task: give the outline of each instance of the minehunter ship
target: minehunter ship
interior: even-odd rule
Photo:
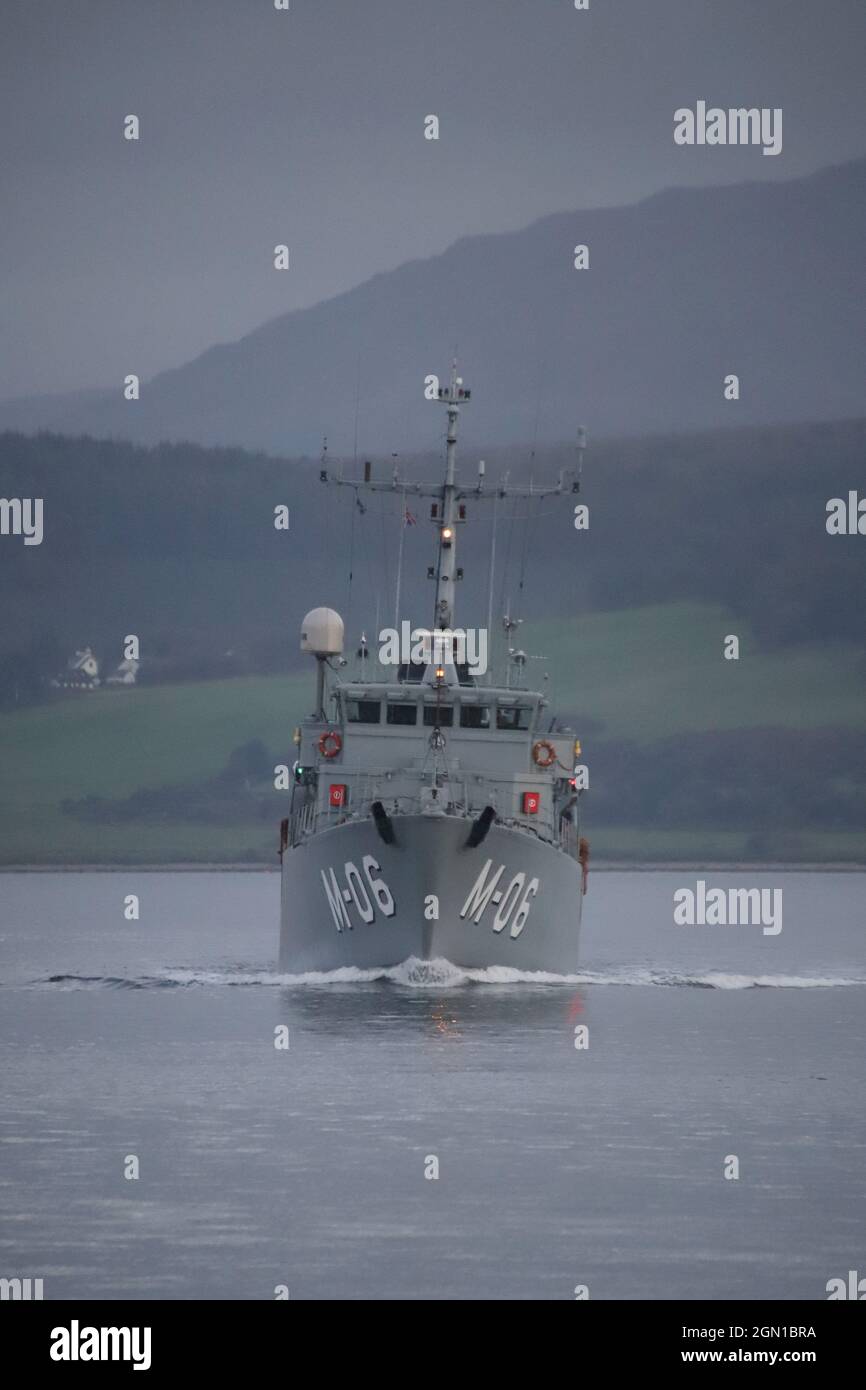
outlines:
[[[430,629],[414,629],[415,650],[371,679],[347,677],[342,619],[332,609],[316,608],[305,617],[300,648],[316,660],[316,708],[295,733],[297,748],[290,814],[281,824],[281,970],[290,973],[393,966],[412,958],[428,961],[441,958],[464,968],[507,966],[523,971],[572,972],[577,964],[583,898],[587,884],[588,846],[580,833],[581,767],[574,766],[581,750],[572,730],[558,727],[543,693],[521,687],[527,671],[527,655],[509,646],[500,684],[466,659],[465,630],[454,628],[458,530],[470,504],[485,498],[548,496],[579,488],[579,469],[563,471],[554,486],[485,486],[483,463],[476,484],[464,487],[457,482],[456,445],[459,410],[471,399],[454,367],[449,386],[437,390],[448,416],[445,478],[437,484],[374,481],[366,469],[364,483],[331,477],[323,463],[322,481],[358,488],[387,489],[432,499],[430,515],[438,534],[434,620]],[[502,622],[509,640],[517,624],[507,616]]]

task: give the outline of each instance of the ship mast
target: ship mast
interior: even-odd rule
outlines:
[[[426,497],[434,501],[430,519],[438,526],[437,564],[428,568],[428,578],[436,580],[433,629],[453,629],[455,613],[455,583],[463,576],[456,563],[457,555],[456,537],[458,525],[465,519],[464,499],[496,500],[508,497],[534,499],[562,495],[566,489],[566,479],[570,478],[572,492],[579,493],[583,454],[586,444],[584,431],[579,429],[576,447],[578,465],[560,469],[557,482],[547,484],[509,484],[507,472],[502,482],[490,485],[485,483],[485,464],[479,461],[477,484],[460,487],[457,481],[456,457],[457,427],[461,406],[470,400],[471,393],[458,374],[456,359],[452,364],[449,386],[438,388],[436,399],[447,407],[446,466],[444,482],[412,482],[401,477],[396,464],[390,481],[372,479],[370,463],[365,464],[363,479],[331,477],[325,451],[322,456],[320,478],[322,483],[353,488],[357,506],[364,512],[360,491],[401,493],[404,511],[407,496]]]
[[[447,443],[445,480],[441,492],[442,500],[436,578],[436,592],[433,627],[446,629],[453,626],[455,606],[456,554],[457,494],[456,469],[456,453],[457,425],[461,403],[470,400],[470,391],[464,388],[462,378],[457,375],[457,362],[453,362],[449,387],[439,389],[438,397],[447,407]]]

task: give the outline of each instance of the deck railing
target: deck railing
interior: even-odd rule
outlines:
[[[578,858],[579,846],[579,827],[575,822],[561,818],[559,828],[559,840],[560,848],[571,857]]]
[[[288,843],[294,847],[307,835],[313,832],[316,827],[317,817],[316,813],[317,809],[316,802],[312,801],[295,813],[289,818],[288,837]]]
[[[357,818],[365,818],[371,814],[371,804],[379,800],[390,813],[396,803],[398,813],[418,813],[422,807],[420,792],[413,794],[389,794],[388,783],[385,773],[381,772],[354,778],[349,785],[351,801],[346,807],[319,807],[315,799],[289,817],[288,844],[295,846],[317,831]],[[577,821],[561,818],[557,828],[547,817],[535,817],[530,820],[522,820],[508,815],[501,817],[507,824],[538,834],[540,838],[558,843],[561,849],[575,859],[579,854],[579,826]],[[456,781],[451,783],[452,799],[447,814],[478,816],[491,799],[489,792],[492,779],[487,782],[488,797],[477,805],[470,804],[467,786]],[[496,804],[495,792],[491,801]]]

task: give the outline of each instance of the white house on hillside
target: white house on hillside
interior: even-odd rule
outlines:
[[[67,689],[94,689],[100,685],[99,664],[90,646],[77,650],[67,663],[67,671],[51,682],[53,687]]]
[[[107,677],[106,684],[130,686],[136,684],[138,670],[141,662],[133,658],[124,658],[112,674]]]

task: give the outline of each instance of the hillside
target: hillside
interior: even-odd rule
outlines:
[[[778,858],[866,862],[866,711],[862,699],[862,654],[849,644],[764,652],[746,630],[740,663],[722,661],[719,636],[732,626],[732,616],[722,608],[684,604],[621,611],[526,630],[528,650],[558,650],[558,659],[538,667],[583,740],[592,783],[586,805],[587,828],[595,855],[633,860]],[[194,861],[275,863],[276,830],[288,796],[273,790],[270,772],[275,762],[292,762],[291,728],[309,707],[313,679],[309,670],[295,677],[253,677],[129,691],[102,691],[0,716],[0,863],[165,863]],[[237,755],[257,741],[261,748],[244,769]]]
[[[195,360],[144,383],[140,401],[123,400],[123,379],[136,363],[118,364],[118,378],[110,390],[0,403],[0,429],[85,433],[156,443],[168,438],[316,456],[325,434],[333,451],[348,453],[357,434],[367,450],[389,453],[429,447],[438,437],[442,422],[422,393],[426,375],[446,372],[456,344],[474,396],[464,438],[487,445],[571,438],[581,422],[598,437],[852,416],[862,411],[862,305],[866,296],[866,159],[795,180],[666,191],[633,205],[550,215],[519,232],[464,238],[438,257],[413,261],[309,309],[276,317],[239,341],[215,346]],[[722,378],[732,371],[741,378],[741,399],[734,403],[723,400]],[[572,268],[576,244],[590,247],[589,270]]]
[[[327,603],[344,613],[349,639],[392,620],[401,511],[399,495],[368,498],[361,516],[350,490],[322,487],[317,465],[191,445],[146,448],[111,441],[0,435],[0,496],[44,498],[44,543],[29,548],[13,535],[0,542],[3,620],[0,626],[0,708],[32,702],[74,649],[89,644],[105,664],[119,660],[124,635],[140,637],[145,681],[188,680],[290,670],[298,664],[297,635],[302,617],[314,604]],[[866,496],[866,422],[852,422],[613,442],[589,448],[580,498],[590,506],[591,527],[578,535],[572,526],[572,499],[498,506],[494,619],[509,605],[527,619],[588,614],[648,604],[695,602],[722,605],[748,624],[763,647],[832,641],[865,643],[864,612],[850,597],[863,589],[863,551],[859,537],[828,537],[824,528],[826,500],[855,488]],[[486,618],[491,509],[469,501],[460,559],[466,574],[459,601],[464,622]],[[405,529],[401,611],[422,621],[428,613],[431,537],[424,510],[407,494],[421,524]],[[539,448],[531,463],[526,449],[488,452],[488,478],[551,478],[574,458],[568,448]],[[439,477],[442,460],[433,454],[407,464],[408,477]],[[290,506],[290,530],[274,530],[274,506]],[[474,463],[465,450],[460,474],[471,481]],[[375,464],[377,476],[390,477],[390,462]]]
[[[7,535],[0,546],[3,621],[0,630],[0,859],[4,862],[272,861],[274,828],[286,807],[271,785],[274,762],[291,761],[290,730],[309,704],[310,676],[297,649],[301,618],[315,603],[330,603],[346,616],[350,659],[360,633],[392,622],[402,498],[368,494],[363,515],[351,490],[322,487],[317,464],[188,445],[145,448],[116,441],[0,435],[0,496],[43,496],[46,531],[38,548]],[[593,779],[588,810],[595,852],[632,858],[866,859],[866,731],[862,537],[826,535],[826,499],[866,488],[866,421],[852,421],[613,442],[590,449],[580,496],[590,508],[590,528],[578,534],[571,523],[574,497],[498,506],[494,616],[509,608],[527,620],[519,635],[532,673],[583,737]],[[47,687],[72,650],[89,644],[110,668],[129,632],[141,641],[141,687],[74,694]],[[467,572],[460,599],[463,620],[478,622],[487,612],[490,519],[470,497],[459,557]],[[420,524],[405,528],[401,614],[426,619],[431,538],[423,509],[408,492]],[[552,477],[573,455],[564,447],[489,453],[488,477]],[[438,476],[441,459],[430,455],[407,464],[409,478]],[[724,637],[740,637],[740,661],[722,659]],[[273,529],[278,504],[290,507],[290,530]]]

